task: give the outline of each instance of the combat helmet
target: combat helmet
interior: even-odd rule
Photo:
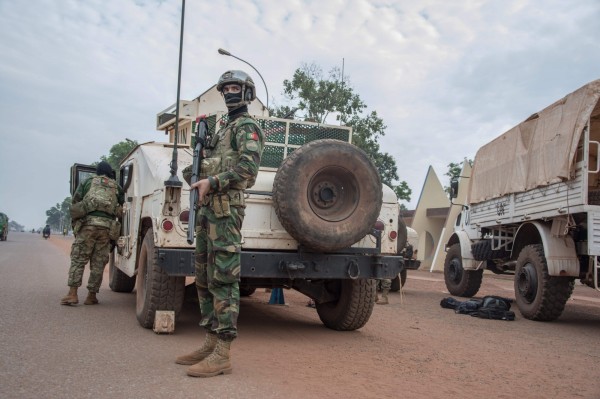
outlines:
[[[237,84],[241,86],[241,98],[239,96],[236,102],[226,102],[228,107],[238,107],[249,103],[256,99],[255,85],[251,77],[243,71],[239,70],[229,70],[221,75],[217,84],[217,90],[221,93],[224,86],[228,84]]]

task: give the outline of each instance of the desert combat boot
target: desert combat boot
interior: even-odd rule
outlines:
[[[388,297],[389,290],[388,289],[384,289],[382,292],[382,294],[381,299],[378,299],[376,303],[376,304],[385,305],[389,304]]]
[[[226,341],[218,338],[215,349],[211,354],[202,361],[188,368],[187,373],[189,376],[198,377],[210,377],[222,374],[229,374],[232,372],[232,368],[230,360],[230,349],[231,341]]]
[[[85,301],[84,302],[85,305],[94,305],[99,303],[96,297],[96,293],[90,291]]]
[[[76,287],[70,287],[69,293],[64,297],[61,300],[61,305],[73,305],[78,304],[78,299],[77,292],[78,288]]]
[[[210,355],[214,350],[216,346],[217,342],[217,334],[207,333],[203,344],[201,348],[189,354],[177,357],[175,363],[185,365],[193,365],[200,362]]]

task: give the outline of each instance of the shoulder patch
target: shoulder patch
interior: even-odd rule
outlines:
[[[251,140],[257,141],[259,140],[259,136],[258,133],[254,132],[247,132],[246,135],[246,139]]]
[[[248,141],[246,144],[246,148],[251,151],[255,151],[254,152],[258,151],[259,147],[258,143],[257,142],[253,140],[254,141]]]

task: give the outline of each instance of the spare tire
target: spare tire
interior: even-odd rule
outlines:
[[[289,234],[301,244],[312,250],[328,252],[348,247],[360,240],[373,229],[381,209],[382,201],[382,184],[377,170],[365,152],[350,143],[329,139],[324,139],[311,142],[297,149],[285,159],[276,174],[273,186],[273,202],[278,219]]]

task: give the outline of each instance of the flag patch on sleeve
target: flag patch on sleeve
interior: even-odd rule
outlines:
[[[259,136],[258,133],[254,132],[250,132],[246,134],[246,139],[251,140],[257,141],[259,140]]]

